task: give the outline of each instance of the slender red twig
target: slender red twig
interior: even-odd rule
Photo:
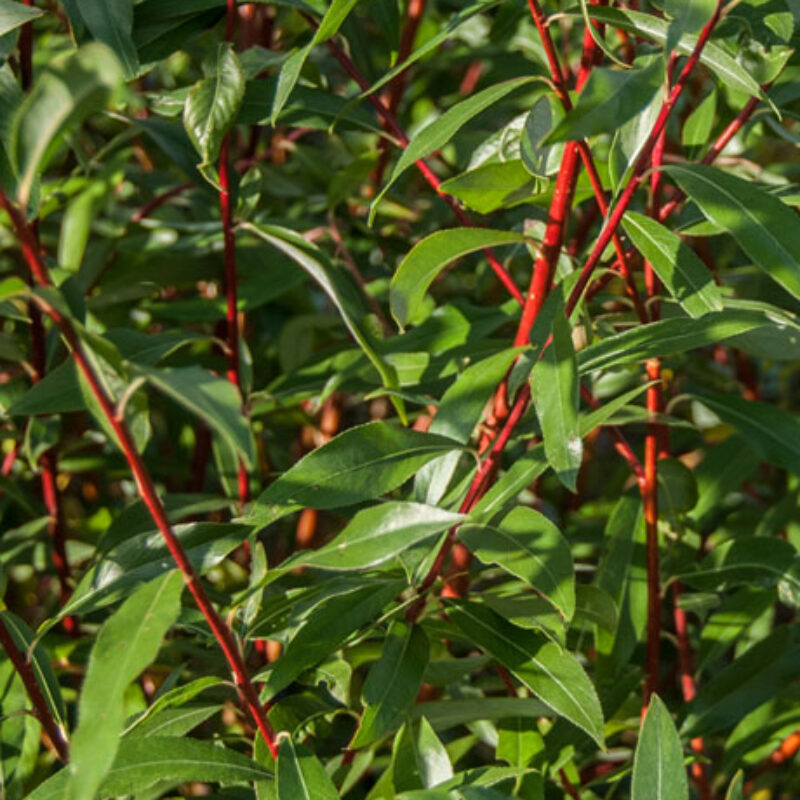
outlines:
[[[33,712],[42,725],[48,737],[60,760],[66,764],[68,758],[68,745],[63,732],[51,714],[35,676],[30,662],[23,652],[18,649],[4,621],[0,618],[0,643],[20,677],[33,707]]]
[[[441,190],[439,180],[424,160],[420,159],[414,164],[431,187],[452,210],[461,224],[466,227],[473,227],[472,220],[454,199]],[[394,115],[382,100],[371,93],[367,98],[386,125],[387,128],[403,149],[407,148],[409,141]],[[346,72],[359,86],[365,92],[369,90],[369,84],[346,53],[331,39],[326,42],[327,47]],[[491,250],[487,248],[483,252],[495,274],[511,295],[522,305],[524,301],[522,294],[505,268]],[[310,17],[306,17],[314,27],[318,24]]]
[[[69,319],[44,300],[39,299],[42,309],[58,328],[68,345],[75,363],[114,434],[133,475],[139,494],[163,537],[170,554],[183,575],[185,583],[220,647],[231,669],[239,694],[271,752],[276,755],[276,738],[259,699],[257,691],[251,681],[231,630],[222,619],[206,593],[182,545],[174,533],[147,467],[137,449],[124,416],[118,414],[111,399],[100,381],[84,351],[83,344]],[[8,214],[28,268],[39,286],[52,287],[47,265],[42,258],[34,235],[18,208],[12,204],[4,193],[0,192],[0,207]]]
[[[613,237],[648,166],[653,149],[694,68],[699,60],[703,50],[720,18],[722,9],[722,0],[718,0],[712,16],[703,28],[693,51],[687,60],[661,109],[649,136],[645,142],[629,179],[613,209],[610,213],[581,272],[567,304],[570,313],[575,308],[595,269],[606,247]]]

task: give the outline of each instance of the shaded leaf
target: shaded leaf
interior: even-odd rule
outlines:
[[[108,46],[120,61],[128,78],[136,77],[139,67],[139,59],[132,39],[133,19],[133,0],[73,0],[86,27],[95,39]]]
[[[278,800],[336,800],[339,795],[331,779],[325,771],[321,763],[310,749],[302,745],[296,745],[290,737],[285,737],[281,742],[278,754],[276,773],[276,788]]]

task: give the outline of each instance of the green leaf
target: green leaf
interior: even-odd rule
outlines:
[[[142,376],[157,389],[175,401],[208,425],[222,437],[228,445],[239,453],[248,467],[255,463],[255,452],[251,430],[243,414],[241,397],[237,389],[225,378],[216,376],[198,366],[155,369],[136,364],[132,367],[135,374]]]
[[[180,737],[185,735],[223,709],[223,705],[188,705],[181,708],[170,708],[156,714],[148,715],[145,721],[135,727],[124,735],[134,737],[165,736]]]
[[[743,791],[744,781],[744,775],[741,769],[739,770],[731,781],[725,796],[725,800],[745,800],[744,789]]]
[[[418,722],[405,724],[395,739],[392,761],[392,773],[395,792],[400,792],[417,789],[428,789],[453,777],[453,770],[446,750],[426,718],[422,717]]]
[[[770,404],[749,401],[726,395],[704,395],[697,398],[725,422],[735,427],[748,444],[765,460],[800,475],[800,421],[797,416]]]
[[[349,524],[335,538],[320,549],[301,554],[287,563],[286,569],[303,566],[342,571],[374,568],[393,558],[405,550],[433,537],[445,530],[460,523],[466,517],[432,506],[407,502],[392,501],[363,510],[357,513]]]
[[[391,312],[402,331],[410,321],[416,319],[428,288],[437,276],[454,260],[476,251],[508,244],[523,244],[527,238],[521,234],[478,228],[455,228],[435,232],[417,243],[403,259],[392,278],[390,290],[390,304]]]
[[[270,779],[272,774],[241,753],[207,742],[175,737],[133,737],[121,740],[114,764],[102,782],[97,797],[106,798],[138,795],[150,786],[164,782],[169,784],[165,789],[189,782],[247,782]],[[64,769],[43,783],[27,796],[26,800],[63,800],[70,770]]]
[[[541,146],[541,142],[553,127],[553,120],[554,116],[549,96],[543,96],[536,102],[526,118],[520,145],[520,152],[523,163],[530,174],[537,178],[546,178],[558,172],[563,154],[563,147],[555,146]]]
[[[718,343],[735,335],[759,328],[767,324],[764,316],[759,313],[734,309],[726,309],[721,312],[713,312],[696,319],[673,318],[635,327],[604,339],[580,351],[577,355],[579,373],[586,373],[601,369],[607,369],[631,363],[682,352]]]
[[[346,431],[306,456],[275,480],[256,501],[247,522],[262,529],[283,516],[304,507],[324,509],[351,505],[380,496],[400,486],[427,462],[453,449],[460,449],[461,445],[447,438],[378,422],[373,422]]]
[[[427,636],[419,626],[398,621],[392,624],[385,638],[380,659],[370,671],[365,682],[362,694],[365,710],[355,736],[351,743],[351,748],[361,748],[381,739],[397,727],[405,714],[412,706],[421,686],[424,672],[428,663],[429,647]]]
[[[796,297],[800,297],[800,222],[795,211],[751,181],[744,180],[712,167],[696,165],[673,165],[665,168],[666,173],[675,180],[709,220],[730,233],[745,253],[772,278]]]
[[[704,47],[700,57],[702,63],[717,74],[724,86],[730,90],[742,92],[755,97],[765,98],[765,94],[758,82],[743,65],[721,45],[709,40]],[[668,35],[669,23],[652,14],[621,9],[590,5],[588,9],[591,19],[659,43],[666,44]],[[692,53],[697,43],[697,35],[685,34],[678,43],[675,49],[682,55],[687,56]]]
[[[245,77],[238,58],[231,45],[227,43],[220,46],[218,54],[215,74],[198,82],[188,94],[183,115],[184,127],[201,158],[200,168],[208,167],[216,162],[223,138],[233,125],[244,97],[245,85]]]
[[[531,176],[521,159],[514,159],[503,162],[488,162],[442,182],[439,189],[461,201],[469,208],[481,214],[487,214],[499,209],[512,207],[532,200],[541,182]]]
[[[68,795],[71,800],[93,800],[114,761],[124,722],[124,695],[128,686],[155,658],[165,635],[177,618],[180,610],[180,598],[184,587],[183,576],[176,570],[144,585],[125,601],[119,609],[102,626],[92,649],[80,697],[78,726],[71,739]]]
[[[66,710],[58,682],[49,657],[44,648],[24,621],[10,611],[1,611],[0,616],[14,643],[21,652],[28,654],[32,671],[49,711],[59,728],[66,733],[67,726],[66,719]]]
[[[472,602],[447,600],[446,605],[450,618],[470,639],[500,662],[557,714],[562,716],[584,731],[603,747],[603,716],[599,701],[592,683],[576,659],[543,634],[517,627],[490,609]]]
[[[278,800],[336,800],[339,796],[335,786],[318,759],[310,749],[302,745],[295,745],[291,738],[287,736],[281,742],[278,754],[276,773],[276,788]]]
[[[270,696],[284,689],[304,671],[321,662],[341,647],[352,634],[379,615],[384,607],[405,585],[404,581],[373,579],[355,586],[349,591],[326,598],[316,605],[313,610],[302,622],[273,668],[266,675],[266,687]],[[258,627],[254,626],[252,634],[258,636]]]
[[[369,332],[363,324],[365,313],[359,296],[351,280],[340,270],[335,269],[321,250],[310,244],[298,234],[290,229],[264,225],[256,226],[245,222],[241,227],[284,253],[308,273],[327,295],[336,308],[349,331],[379,374],[384,386],[388,389],[399,391],[399,386],[395,370],[378,351]],[[401,399],[392,399],[402,420],[406,417]]]
[[[429,428],[430,433],[446,436],[456,441],[466,444],[480,420],[486,405],[517,355],[521,352],[523,348],[511,348],[469,365],[442,395],[437,411]],[[450,483],[462,454],[456,450],[423,466],[417,474],[414,486],[415,498],[433,504],[440,502]]]
[[[665,48],[668,55],[672,52],[685,34],[698,34],[711,18],[715,9],[715,0],[667,0],[664,4],[664,11],[671,21],[667,30],[667,36]]]
[[[568,622],[575,612],[575,587],[573,562],[570,547],[557,527],[541,513],[530,508],[518,507],[511,511],[497,526],[477,525],[467,522],[459,530],[459,539],[484,563],[494,563],[522,580],[549,600]]]
[[[24,4],[11,0],[0,0],[0,36],[4,36],[12,31],[33,20],[43,15],[45,11],[36,7],[23,5]]]
[[[694,108],[687,118],[682,128],[681,139],[683,146],[687,148],[705,146],[710,139],[714,124],[717,107],[718,92],[713,88],[704,99]]]
[[[565,314],[561,313],[563,306],[560,302],[555,311],[552,324],[550,345],[544,350],[531,375],[532,400],[541,426],[546,457],[564,486],[575,493],[578,473],[582,462],[583,447],[578,424],[579,385],[577,364],[570,323]]]
[[[708,269],[690,247],[682,242],[681,238],[658,222],[646,216],[632,212],[626,212],[623,225],[633,244],[651,265],[661,281],[689,315],[696,318],[708,313],[721,311],[723,307],[722,298],[711,274]]]
[[[572,140],[578,140],[596,135],[613,133],[623,124],[645,109],[661,86],[663,66],[657,59],[646,67],[626,70],[616,70],[605,68],[595,68],[580,94],[574,109],[567,114],[543,140],[543,145]]]
[[[131,536],[106,553],[100,561],[83,575],[71,598],[59,612],[59,618],[73,613],[85,613],[113,602],[143,582],[151,580],[172,568],[173,563],[161,533],[151,529],[148,533]],[[175,525],[173,530],[196,571],[201,575],[221,562],[225,556],[245,541],[250,530],[247,526],[231,523],[216,523],[200,522]]]
[[[135,77],[139,69],[139,60],[132,37],[133,21],[133,0],[73,0],[86,27],[94,38],[109,47],[117,57],[125,70],[126,77],[131,78]]]
[[[458,103],[446,111],[414,136],[401,154],[388,181],[372,203],[370,209],[369,222],[372,223],[379,203],[397,179],[412,165],[432,152],[444,146],[460,129],[476,115],[490,107],[517,88],[541,78],[525,76],[513,79],[487,88]]]
[[[783,687],[795,680],[800,666],[800,645],[797,641],[797,631],[794,626],[783,625],[776,628],[767,636],[749,647],[743,654],[717,672],[706,682],[701,683],[696,697],[689,707],[689,712],[681,728],[683,735],[701,736],[717,732],[738,722],[747,714],[775,695]]]
[[[282,65],[279,75],[271,112],[270,123],[274,126],[297,82],[304,64],[314,46],[325,42],[335,35],[348,15],[359,0],[332,0],[313,36],[306,46],[293,52]]]
[[[9,149],[19,175],[17,198],[21,205],[27,205],[35,179],[53,157],[66,134],[78,126],[84,119],[105,108],[123,81],[123,74],[118,61],[111,50],[99,43],[90,43],[71,53],[54,59],[35,83],[32,90],[23,101],[12,123]]]
[[[653,694],[643,721],[635,754],[632,777],[632,800],[688,800],[689,792],[681,742],[668,710],[658,696]]]

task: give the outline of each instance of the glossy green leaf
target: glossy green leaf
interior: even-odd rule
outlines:
[[[207,742],[175,737],[134,737],[121,740],[114,763],[102,783],[97,795],[100,799],[142,794],[150,786],[167,784],[165,789],[189,782],[225,782],[269,780],[272,774],[246,756],[233,750]],[[65,769],[50,778],[29,794],[27,800],[62,800],[68,781],[69,770]]]
[[[742,179],[713,167],[694,165],[671,165],[665,170],[698,206],[708,219],[731,234],[745,253],[768,275],[796,297],[800,297],[800,222],[795,211],[751,181]]]
[[[407,549],[427,540],[464,520],[465,516],[431,506],[408,502],[392,501],[363,510],[357,513],[349,524],[335,538],[320,549],[301,554],[286,565],[289,569],[300,565],[323,569],[342,571],[374,568],[388,561]]]
[[[224,136],[234,123],[244,96],[245,86],[245,79],[239,59],[230,45],[222,45],[219,49],[215,74],[199,81],[188,94],[183,114],[184,127],[201,158],[201,168],[211,165],[216,161]]]
[[[319,663],[341,647],[344,642],[362,626],[374,620],[386,605],[405,586],[402,581],[373,579],[354,587],[351,591],[328,598],[319,603],[301,624],[280,658],[266,677],[266,685],[270,695],[282,690],[307,669]],[[257,634],[257,627],[252,633]]]
[[[400,792],[417,789],[428,789],[453,777],[453,770],[445,748],[426,718],[422,716],[418,722],[405,724],[395,739],[392,762],[392,774],[395,791]]]
[[[699,34],[706,23],[710,20],[715,9],[715,0],[667,0],[664,4],[664,10],[670,19],[665,46],[665,50],[668,54],[672,52],[685,34]]]
[[[711,274],[708,269],[690,247],[683,243],[680,238],[658,222],[646,216],[627,211],[624,220],[624,227],[633,244],[651,265],[661,281],[689,315],[696,318],[708,313],[721,311],[723,307],[722,298]]]
[[[100,630],[91,653],[80,697],[78,726],[71,739],[68,796],[71,800],[93,800],[114,761],[124,723],[124,696],[126,688],[155,658],[165,635],[177,618],[180,608],[180,599],[184,586],[183,578],[179,571],[173,571],[146,584],[129,597]]]
[[[339,796],[335,786],[320,762],[311,750],[302,745],[296,745],[290,737],[285,737],[281,742],[278,754],[276,770],[276,790],[278,800],[336,800]]]
[[[578,140],[600,134],[614,133],[622,124],[631,119],[647,107],[661,85],[663,74],[663,66],[657,60],[645,67],[619,71],[607,68],[597,68],[592,71],[578,98],[575,108],[567,114],[543,140],[544,144]]]
[[[700,147],[706,144],[712,132],[716,114],[718,93],[714,88],[697,106],[686,119],[681,132],[681,140],[684,147]]]
[[[765,323],[764,317],[757,313],[731,309],[720,312],[713,312],[696,319],[673,318],[635,327],[604,339],[580,351],[577,355],[579,372],[586,373],[601,369],[607,369],[651,358],[664,356],[719,343],[735,335],[762,327]]]
[[[483,249],[510,244],[523,244],[526,240],[523,235],[512,232],[475,228],[455,228],[435,232],[419,242],[412,248],[399,265],[391,282],[390,305],[392,314],[401,329],[416,318],[428,288],[437,276],[455,259]]]
[[[256,457],[252,435],[242,411],[241,397],[237,389],[227,380],[197,366],[174,368],[153,369],[136,365],[135,373],[147,379],[149,383],[193,414],[203,420],[223,438],[227,444],[239,453],[247,465],[252,466]]]
[[[346,431],[305,457],[275,480],[257,500],[247,521],[258,527],[265,527],[281,517],[302,507],[335,508],[354,504],[380,496],[400,486],[427,462],[453,449],[460,449],[460,444],[441,436],[426,434],[380,422],[373,422]]]
[[[724,46],[713,41],[708,41],[704,47],[699,60],[717,75],[723,85],[732,90],[742,92],[755,97],[765,97],[759,83],[750,73],[734,56],[730,55]],[[652,14],[622,9],[590,5],[588,10],[592,19],[640,36],[660,44],[666,44],[670,23]],[[693,52],[697,42],[697,35],[686,33],[677,44],[676,51],[682,55],[687,56]]]
[[[104,109],[122,83],[123,75],[119,62],[111,50],[99,43],[91,43],[52,61],[47,70],[36,82],[33,89],[22,103],[12,123],[9,150],[19,175],[17,197],[21,205],[27,205],[37,174],[45,168],[63,141],[63,137],[91,115]]]
[[[686,770],[683,763],[683,751],[677,731],[667,708],[656,693],[650,697],[650,702],[642,724],[634,759],[631,800],[689,800],[689,791]]]
[[[450,108],[415,135],[403,150],[388,180],[373,202],[370,209],[370,223],[373,220],[378,204],[398,178],[412,165],[432,152],[442,147],[468,122],[479,113],[486,110],[516,89],[540,78],[534,77],[519,77],[484,89]]]
[[[372,337],[363,324],[364,312],[363,305],[351,280],[340,270],[335,269],[322,252],[293,231],[275,226],[245,224],[242,227],[285,254],[309,274],[323,290],[336,308],[349,331],[379,374],[386,389],[399,390],[396,371],[377,350]],[[402,419],[405,415],[402,400],[395,398],[394,403]]]
[[[520,507],[511,511],[496,526],[465,524],[459,529],[459,539],[484,563],[493,563],[519,578],[545,597],[555,606],[567,621],[571,619],[575,610],[575,587],[573,561],[569,545],[557,527],[541,513],[529,508]]]
[[[797,416],[772,405],[750,401],[727,395],[704,395],[697,398],[725,422],[735,427],[739,433],[756,453],[769,462],[800,475],[800,421]]]
[[[582,463],[583,449],[578,420],[579,396],[578,370],[570,323],[559,305],[553,318],[550,344],[543,352],[533,370],[531,377],[531,389],[533,404],[541,426],[546,456],[561,482],[571,491],[576,491],[578,472]]]
[[[136,77],[139,67],[139,60],[132,37],[134,0],[73,0],[80,14],[82,21],[94,38],[109,47],[117,57],[122,65],[128,78]]]
[[[429,654],[429,645],[427,637],[420,626],[397,621],[390,628],[384,641],[380,659],[371,669],[365,682],[362,694],[365,709],[358,729],[350,746],[354,748],[364,747],[392,732],[397,727],[413,704],[421,685]]]
[[[509,208],[531,200],[541,182],[531,176],[520,158],[503,162],[488,162],[442,182],[440,186],[441,190],[464,203],[467,207],[481,214],[487,214],[502,208]]]
[[[185,707],[166,709],[159,713],[150,715],[141,723],[125,734],[128,736],[135,737],[163,736],[178,737],[185,735],[222,710],[223,705],[186,705]]]
[[[448,616],[473,641],[507,668],[541,700],[555,712],[583,730],[601,746],[603,745],[603,716],[599,701],[591,681],[575,658],[554,643],[546,635],[517,627],[486,607],[467,601],[447,601]]]
[[[152,530],[152,525],[146,534],[133,535],[105,553],[100,561],[83,575],[68,603],[61,609],[60,616],[76,613],[85,613],[113,602],[143,582],[151,580],[172,568],[173,563],[161,533]],[[215,523],[201,522],[175,525],[173,530],[196,571],[202,575],[217,564],[246,539],[250,529],[246,526],[232,523]]]
[[[4,36],[25,24],[45,14],[44,10],[22,4],[13,0],[0,0],[0,36]]]

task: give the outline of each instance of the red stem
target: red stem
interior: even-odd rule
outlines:
[[[216,639],[232,671],[241,698],[274,757],[277,752],[274,732],[261,705],[257,692],[250,679],[231,630],[220,616],[207,595],[192,564],[173,530],[146,466],[136,447],[126,421],[119,415],[85,354],[82,343],[70,321],[55,308],[44,301],[40,301],[44,311],[60,330],[70,349],[74,360],[114,434],[132,473],[139,493],[163,538],[174,561],[182,573],[188,589]],[[0,191],[0,206],[9,216],[26,262],[37,284],[43,287],[52,287],[47,266],[41,256],[33,233],[19,210]]]
[[[42,725],[61,761],[66,764],[68,758],[68,746],[63,732],[51,714],[35,676],[29,660],[17,647],[3,620],[0,618],[0,643],[20,677],[33,707],[33,712]]]
[[[452,197],[441,191],[439,180],[424,160],[420,159],[414,164],[431,187],[452,210],[461,224],[466,227],[473,227],[472,221]],[[397,141],[402,149],[406,149],[409,141],[394,115],[381,99],[370,93],[367,98],[384,122],[386,127]],[[326,44],[332,54],[351,78],[355,81],[364,92],[369,91],[369,84],[352,61],[333,40],[328,40]],[[486,248],[483,252],[495,274],[511,295],[523,306],[525,300],[510,275],[490,249]],[[310,17],[306,17],[312,26],[317,27],[317,22]]]
[[[695,47],[688,59],[662,107],[658,117],[634,167],[633,173],[613,210],[608,218],[582,271],[567,304],[568,314],[574,310],[600,259],[603,252],[618,228],[622,218],[636,190],[642,181],[642,177],[650,162],[650,157],[659,137],[695,66],[720,17],[722,9],[722,0],[718,0],[713,14],[700,33]],[[533,4],[535,0],[528,0]]]

